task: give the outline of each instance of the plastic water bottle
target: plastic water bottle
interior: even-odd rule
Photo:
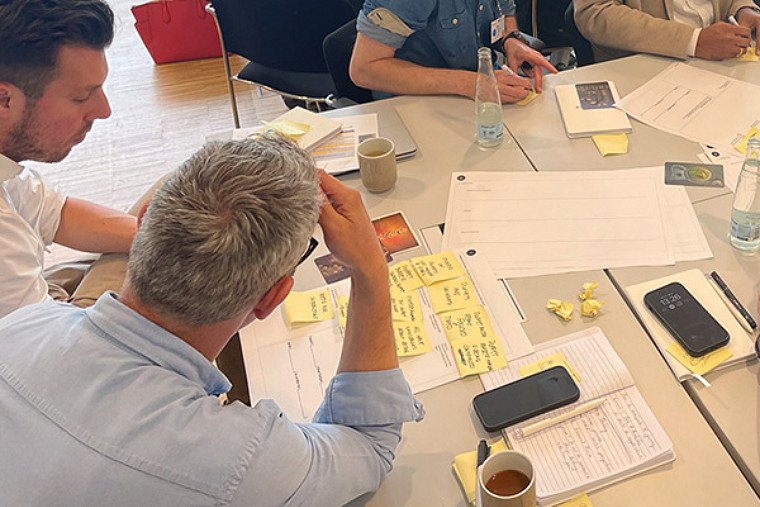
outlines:
[[[494,72],[490,48],[485,47],[478,49],[478,74],[476,84],[476,130],[478,142],[481,146],[488,147],[498,146],[502,142],[504,137],[503,114],[498,87]]]
[[[760,140],[752,136],[748,142],[745,161],[744,161],[735,192],[730,223],[730,240],[732,245],[740,250],[751,251],[760,249]]]

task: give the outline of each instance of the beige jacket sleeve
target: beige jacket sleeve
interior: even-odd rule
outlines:
[[[671,20],[671,0],[574,0],[575,20],[579,30],[594,46],[595,57],[600,60],[623,56],[633,53],[648,53],[687,59],[687,49],[694,27]],[[712,0],[717,19],[725,21],[729,15],[734,15],[741,7],[754,5],[752,0]]]

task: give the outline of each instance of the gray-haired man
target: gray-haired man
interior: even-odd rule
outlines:
[[[0,436],[0,491],[8,505],[102,505],[115,501],[122,505],[339,505],[379,486],[391,467],[403,422],[422,419],[423,412],[399,370],[391,324],[387,268],[382,250],[358,194],[324,173],[317,176],[309,156],[284,139],[260,138],[207,146],[191,158],[156,192],[135,238],[121,297],[109,292],[85,310],[55,301],[28,306],[0,320]],[[351,271],[352,286],[347,328],[337,373],[312,424],[292,424],[272,400],[260,400],[252,409],[238,403],[222,407],[215,396],[230,389],[229,381],[210,363],[240,326],[269,315],[284,299],[293,285],[291,275],[304,253],[318,219],[328,247]]]

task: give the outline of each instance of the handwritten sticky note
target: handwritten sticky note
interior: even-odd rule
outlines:
[[[500,369],[507,366],[507,360],[500,342],[497,338],[474,341],[467,339],[461,340],[457,340],[451,343],[460,377],[463,377],[474,374],[479,374]]]
[[[460,277],[466,274],[464,269],[456,257],[451,251],[426,256],[413,258],[411,261],[413,266],[425,285],[429,285],[454,278]]]
[[[754,62],[758,62],[759,60],[758,56],[755,52],[755,44],[743,49],[740,54],[731,59],[735,61]]]
[[[422,321],[422,317],[419,297],[416,292],[406,293],[399,293],[393,290],[391,292],[391,301],[392,319],[395,321],[405,321],[418,322]]]
[[[752,127],[749,131],[740,142],[735,145],[735,149],[740,152],[744,155],[746,155],[748,140],[753,137],[760,139],[760,129],[757,127]]]
[[[604,134],[591,136],[598,150],[603,157],[610,155],[620,154],[624,154],[628,152],[628,139],[626,134],[622,133],[618,134]]]
[[[301,137],[310,130],[311,126],[307,124],[300,123],[287,120],[283,120],[274,122],[261,121],[271,129],[283,135],[292,139],[297,139]]]
[[[571,365],[562,352],[557,353],[543,358],[535,362],[517,369],[521,376],[525,377],[545,370],[555,366],[560,366],[564,367],[576,382],[580,382],[581,378],[580,375],[575,368]]]
[[[476,471],[477,465],[477,451],[475,450],[456,455],[454,459],[454,463],[452,467],[460,483],[468,501],[471,505],[475,505],[477,492],[476,493],[477,481]],[[507,446],[502,438],[490,446],[490,453],[493,454],[497,452],[508,450]]]
[[[548,300],[546,307],[553,312],[567,321],[571,319],[574,306],[573,304],[568,302],[564,302],[560,300],[552,298]]]
[[[337,295],[338,315],[339,321],[339,325],[345,328],[347,323],[347,319],[349,302],[349,297],[341,295]]]
[[[422,323],[410,322],[394,322],[393,324],[397,353],[399,357],[411,356],[423,354],[433,350],[427,331]]]
[[[590,500],[587,494],[584,493],[575,497],[563,503],[558,505],[557,507],[594,507]]]
[[[400,292],[409,292],[414,291],[423,286],[423,282],[413,267],[410,261],[404,261],[392,266],[389,270],[389,278],[391,287]]]
[[[334,316],[334,311],[331,297],[328,288],[320,291],[304,292],[298,292],[292,291],[284,301],[284,308],[288,322],[295,323],[313,322],[332,319]]]
[[[491,325],[485,309],[481,306],[474,307],[440,314],[441,321],[443,325],[444,331],[450,343],[463,340],[476,341],[491,339],[495,339],[496,335]]]
[[[677,360],[687,368],[694,373],[702,376],[730,358],[734,354],[725,347],[720,348],[701,357],[693,357],[688,354],[679,343],[674,342],[665,349]]]
[[[479,304],[473,284],[469,277],[462,277],[456,279],[440,282],[429,287],[428,291],[431,303],[435,313],[439,313],[467,308],[478,305]]]
[[[529,94],[526,97],[519,101],[514,104],[516,104],[522,106],[524,106],[528,104],[534,100],[538,95],[534,90],[530,90]]]

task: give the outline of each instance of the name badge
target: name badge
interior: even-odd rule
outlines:
[[[492,21],[490,25],[491,31],[491,45],[503,38],[505,31],[505,16],[502,14],[496,19]]]

